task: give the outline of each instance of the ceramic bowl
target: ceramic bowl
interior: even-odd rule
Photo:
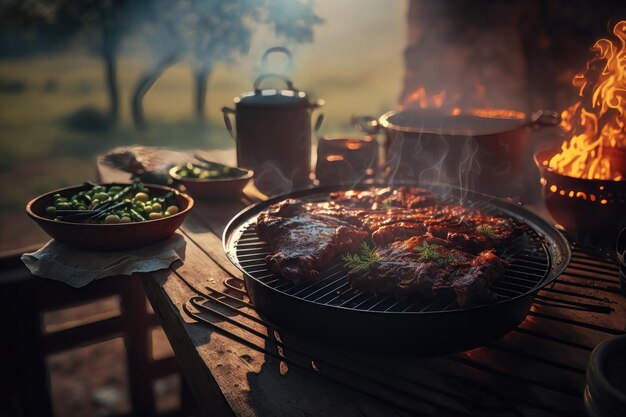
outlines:
[[[194,204],[194,199],[169,187],[154,185],[146,185],[151,196],[164,195],[173,192],[180,211],[176,214],[158,219],[139,222],[111,224],[100,224],[76,223],[53,220],[46,216],[45,211],[46,207],[53,205],[53,196],[57,193],[64,197],[69,197],[81,191],[90,189],[90,185],[78,185],[55,190],[41,195],[30,201],[26,207],[27,214],[50,236],[57,241],[79,249],[96,250],[123,250],[152,244],[170,237],[180,226]],[[106,186],[117,185],[124,187],[131,184],[101,184]]]
[[[247,184],[254,177],[254,171],[240,168],[235,168],[241,171],[242,175],[235,177],[227,177],[211,179],[204,179],[183,177],[178,174],[183,165],[176,165],[170,169],[169,173],[172,178],[179,183],[185,186],[187,192],[196,198],[213,200],[218,199],[233,199],[239,197]]]
[[[588,364],[586,375],[587,384],[584,391],[584,399],[586,408],[589,415],[595,417],[620,417],[626,415],[626,334],[609,338],[597,346],[592,352]]]

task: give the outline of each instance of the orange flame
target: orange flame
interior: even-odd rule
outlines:
[[[442,90],[436,94],[432,95],[428,95],[424,87],[420,86],[407,96],[403,103],[403,107],[416,107],[421,109],[434,108],[438,109],[442,107],[444,103],[446,98],[446,94],[445,90]]]
[[[408,95],[399,107],[402,110],[408,108],[431,109],[439,109],[444,113],[454,116],[458,116],[462,114],[488,118],[504,118],[525,119],[526,114],[522,112],[506,109],[484,108],[467,108],[462,110],[460,107],[456,106],[449,108],[450,102],[458,102],[461,97],[450,97],[444,89],[433,95],[429,95],[426,91],[424,87],[420,86]]]
[[[522,112],[512,110],[504,109],[482,108],[469,108],[464,111],[460,111],[456,114],[462,114],[460,113],[468,114],[479,117],[488,118],[497,118],[518,119],[522,120],[526,118],[526,114]],[[457,108],[453,109],[453,115],[455,110],[459,108]]]
[[[620,180],[624,178],[623,166],[616,166],[615,161],[610,157],[611,149],[623,150],[626,145],[626,21],[619,21],[612,30],[617,40],[599,39],[591,49],[595,54],[594,58],[588,62],[585,72],[577,74],[573,79],[573,85],[579,88],[580,101],[563,111],[561,127],[572,135],[570,140],[563,142],[560,153],[550,159],[549,168],[567,176],[587,179]]]

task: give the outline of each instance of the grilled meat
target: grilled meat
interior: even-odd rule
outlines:
[[[432,289],[433,282],[438,278],[435,269],[436,263],[429,264],[421,262],[418,253],[414,250],[417,245],[432,245],[443,251],[446,243],[440,239],[424,236],[419,236],[403,241],[394,242],[384,247],[376,249],[378,261],[368,269],[349,271],[348,280],[352,287],[367,292],[391,294],[401,299],[416,291],[425,295],[433,296]],[[411,287],[409,291],[404,289]]]
[[[490,290],[490,286],[504,274],[504,263],[491,251],[485,251],[476,256],[451,247],[450,242],[429,236],[417,236],[404,241],[398,241],[377,249],[377,262],[368,269],[352,271],[348,274],[348,280],[351,286],[362,291],[390,294],[401,300],[416,292],[430,298],[440,295],[453,295],[460,307],[466,307],[495,299],[495,295]]]
[[[370,208],[375,210],[393,207],[416,208],[431,206],[436,204],[436,199],[433,193],[426,189],[414,187],[404,187],[394,188],[387,187],[385,188],[373,188],[363,191],[356,191],[352,190],[348,191],[336,192],[330,194],[331,201],[345,207]]]
[[[372,233],[372,240],[376,246],[380,247],[392,242],[403,240],[413,236],[420,236],[425,234],[428,229],[423,223],[400,222],[390,224],[377,227]]]
[[[380,235],[379,239],[374,239],[374,243],[379,246],[401,239],[428,233],[433,236],[450,241],[459,249],[473,253],[496,247],[510,238],[517,230],[515,225],[505,218],[487,215],[476,210],[454,205],[449,206],[434,206],[418,209],[398,209],[385,212],[371,212],[358,217],[361,226],[371,231],[373,235]],[[388,229],[396,231],[395,235],[388,233]],[[399,231],[404,228],[404,232]]]
[[[320,270],[332,265],[342,254],[357,250],[363,241],[369,238],[369,233],[358,227],[332,217],[310,213],[306,211],[301,201],[289,199],[271,206],[264,212],[260,214],[257,220],[257,228],[260,238],[268,242],[274,254],[267,257],[266,261],[270,269],[281,274],[286,278],[292,280],[308,279],[315,280],[319,274]]]
[[[363,226],[362,219],[363,217],[373,210],[366,208],[359,208],[343,206],[335,202],[329,202],[307,203],[302,206],[310,213],[333,217],[358,226]]]
[[[516,227],[510,220],[485,214],[477,210],[457,205],[437,205],[433,195],[428,190],[404,187],[396,190],[388,188],[373,188],[369,190],[332,193],[330,202],[306,203],[299,200],[289,199],[271,206],[257,218],[258,236],[268,242],[273,252],[266,259],[269,268],[291,280],[315,280],[321,271],[335,263],[341,255],[357,252],[362,243],[369,241],[374,243],[378,261],[372,267],[351,272],[348,279],[354,288],[369,292],[392,294],[401,299],[415,292],[431,298],[447,294],[453,296],[461,308],[493,300],[491,285],[503,275],[503,263],[492,250],[516,233]]]
[[[386,209],[371,209],[344,207],[332,202],[326,202],[324,203],[311,203],[305,204],[306,210],[312,213],[321,215],[330,216],[360,227],[370,231],[374,243],[379,247],[394,241],[407,239],[409,237],[425,234],[429,229],[424,222],[428,216],[421,216],[418,211],[394,207]]]
[[[459,307],[465,307],[481,303],[492,302],[496,300],[496,296],[490,289],[493,283],[501,279],[504,273],[504,263],[491,249],[480,253],[470,261],[469,268],[462,268],[454,273],[449,275],[443,279],[434,283],[433,288],[433,293],[446,292],[454,292]]]
[[[517,229],[515,225],[508,220],[504,218],[488,215],[480,212],[476,210],[464,208],[459,206],[447,206],[440,209],[441,217],[428,223],[428,230],[431,235],[453,242],[456,246],[466,251],[474,253],[487,249],[493,248],[504,242],[514,235]]]

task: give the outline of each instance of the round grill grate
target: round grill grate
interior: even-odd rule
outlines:
[[[227,242],[226,250],[234,263],[252,278],[282,294],[300,299],[307,302],[333,307],[374,312],[414,313],[421,312],[441,312],[461,309],[453,299],[438,298],[434,300],[416,295],[400,301],[391,296],[378,296],[362,292],[351,288],[347,281],[347,270],[340,262],[320,272],[320,281],[296,284],[269,270],[266,265],[264,258],[272,253],[267,243],[259,239],[256,230],[256,221],[257,213],[233,230]],[[504,278],[492,287],[499,301],[504,301],[531,293],[544,285],[552,268],[549,244],[536,230],[519,217],[506,212],[487,201],[478,200],[472,201],[464,200],[463,205],[471,208],[475,208],[492,215],[499,215],[511,218],[520,226],[522,232],[505,245],[497,249],[497,254],[507,262]],[[308,195],[300,198],[309,201],[327,201],[327,193]],[[443,204],[452,203],[457,199],[450,197]]]

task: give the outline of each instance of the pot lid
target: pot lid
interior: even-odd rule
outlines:
[[[254,83],[254,90],[242,94],[234,99],[235,103],[239,106],[282,106],[305,107],[310,107],[311,105],[307,96],[305,93],[296,89],[293,84],[286,76],[278,74],[265,74],[258,77]],[[260,85],[264,80],[269,78],[274,78],[279,79],[285,82],[287,89],[261,89]]]
[[[468,114],[454,115],[445,114],[439,111],[427,110],[406,110],[398,112],[389,112],[380,117],[381,126],[404,132],[427,133],[436,133],[448,135],[473,136],[495,134],[517,129],[529,125],[528,121],[524,119],[504,117],[482,117]]]

